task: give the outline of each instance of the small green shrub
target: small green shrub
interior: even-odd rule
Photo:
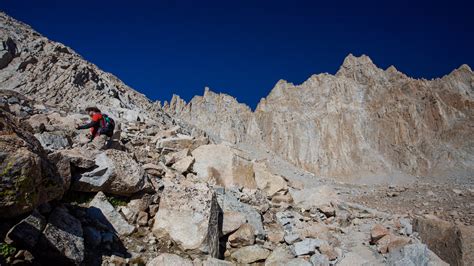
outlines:
[[[128,201],[128,199],[124,197],[114,196],[107,196],[108,201],[112,204],[115,208],[119,206],[123,206],[127,205]]]
[[[2,258],[7,258],[14,255],[16,252],[16,248],[13,246],[9,244],[4,243],[0,243],[0,256],[4,257]]]

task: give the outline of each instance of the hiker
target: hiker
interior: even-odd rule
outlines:
[[[90,128],[90,134],[88,134],[89,138],[90,138],[89,142],[92,142],[96,149],[102,149],[106,148],[107,144],[109,138],[112,137],[115,126],[114,120],[105,114],[102,114],[100,110],[96,107],[88,107],[85,109],[91,119],[90,123],[80,126],[76,126],[76,129],[86,129]]]

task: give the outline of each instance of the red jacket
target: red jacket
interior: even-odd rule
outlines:
[[[91,134],[91,139],[92,139],[99,135],[99,129],[105,127],[105,121],[103,118],[102,114],[98,113],[95,113],[91,118],[91,122],[82,126],[78,127],[78,129],[85,129],[90,128]]]

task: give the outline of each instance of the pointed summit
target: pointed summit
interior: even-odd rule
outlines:
[[[344,60],[342,66],[340,67],[351,68],[352,68],[356,66],[368,65],[372,65],[375,66],[372,61],[367,55],[363,54],[361,56],[357,57],[350,53]]]
[[[266,99],[276,99],[285,95],[285,92],[286,88],[294,86],[293,84],[283,79],[280,79],[275,85],[274,87],[269,94]]]
[[[340,68],[336,74],[336,76],[344,76],[355,80],[361,82],[365,82],[367,78],[376,76],[383,72],[383,70],[378,68],[372,61],[369,57],[364,54],[358,57],[353,55],[354,54],[349,54],[344,60],[344,61]]]
[[[386,69],[385,72],[388,75],[386,76],[393,79],[396,78],[409,78],[405,74],[399,71],[395,66],[392,65]]]
[[[459,70],[463,70],[468,72],[472,72],[472,70],[469,65],[465,64],[461,65],[458,69]]]

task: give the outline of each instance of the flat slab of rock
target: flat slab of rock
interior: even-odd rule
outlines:
[[[179,173],[184,174],[184,173],[189,171],[194,162],[194,158],[191,156],[186,156],[178,161],[172,165],[172,168],[179,172]]]
[[[243,224],[247,221],[246,217],[242,213],[234,211],[225,211],[223,214],[223,220],[222,231],[223,235],[226,235],[235,231]]]
[[[199,147],[192,152],[192,155],[195,159],[193,169],[199,178],[212,181],[219,185],[227,188],[232,187],[243,187],[253,189],[257,188],[254,176],[253,166],[251,162],[239,154],[239,151],[222,144],[211,144],[209,145],[204,145]]]
[[[186,157],[191,155],[191,153],[189,149],[184,149],[182,150],[168,154],[165,155],[165,165],[169,166]]]
[[[255,243],[255,230],[251,224],[245,223],[235,232],[229,236],[228,241],[231,247],[240,247],[252,245]]]
[[[74,180],[72,184],[72,189],[85,192],[96,192],[101,191],[108,193],[127,196],[138,192],[144,189],[146,185],[145,178],[145,171],[128,153],[121,151],[111,149],[97,155],[95,159],[95,164],[97,167],[92,170],[82,173],[77,180]]]
[[[328,186],[322,186],[306,188],[301,190],[289,189],[289,191],[294,201],[294,205],[299,208],[308,209],[312,207],[317,207],[330,204],[331,201],[336,201],[338,198],[336,191]]]
[[[272,196],[279,191],[287,190],[287,182],[280,176],[270,173],[266,166],[262,163],[255,163],[253,167],[255,174],[255,180],[258,188],[265,191],[268,196]]]
[[[162,194],[158,212],[155,216],[152,231],[155,236],[159,238],[169,238],[178,244],[181,249],[189,252],[206,253],[214,257],[218,256],[218,240],[219,236],[218,219],[218,206],[214,190],[204,183],[188,183],[184,184],[174,183],[165,186]]]
[[[60,207],[56,207],[49,217],[48,222],[37,246],[40,256],[53,262],[79,265],[84,259],[84,240],[82,227],[80,221],[68,213],[67,209]]]
[[[122,236],[127,236],[133,233],[135,229],[135,227],[129,224],[123,217],[109,202],[106,197],[104,193],[98,192],[94,198],[89,204],[87,211],[88,216],[97,220],[106,225],[113,231]]]
[[[243,247],[232,253],[231,257],[237,261],[239,263],[251,263],[265,260],[270,254],[270,251],[258,245],[252,245],[254,246],[249,246]]]

